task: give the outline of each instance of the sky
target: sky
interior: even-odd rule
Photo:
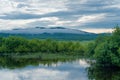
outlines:
[[[59,26],[68,28],[72,28],[86,31],[91,32],[97,33],[108,32],[112,31],[115,26],[120,24],[120,0],[0,0],[0,30],[5,30],[17,28],[26,28],[39,26],[40,27],[54,27]]]

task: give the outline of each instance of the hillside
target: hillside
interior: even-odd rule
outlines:
[[[36,28],[32,28],[18,29],[8,30],[0,31],[0,35],[1,37],[16,36],[21,36],[27,38],[34,38],[45,39],[47,38],[59,40],[91,40],[95,39],[98,35],[98,34],[91,33],[75,29],[71,29],[62,27],[53,27],[49,28],[41,27],[34,27]]]
[[[4,33],[15,34],[39,34],[48,33],[52,34],[57,33],[63,33],[76,34],[90,34],[90,33],[83,31],[75,29],[71,29],[62,27],[52,27],[48,28],[42,27],[36,27],[34,28],[30,28],[20,29],[6,30],[0,31],[0,33]]]

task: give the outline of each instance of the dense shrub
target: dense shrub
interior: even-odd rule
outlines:
[[[93,43],[95,44],[89,45],[93,47],[88,48],[88,50],[90,53],[88,54],[93,54],[93,56],[95,59],[98,65],[99,64],[101,66],[111,66],[115,67],[113,66],[120,67],[120,28],[117,26],[113,32],[111,36],[106,36],[97,38],[95,42]]]
[[[15,37],[11,36],[11,37],[4,38],[0,38],[0,53],[2,54],[6,53],[23,54],[33,52],[39,52],[54,53],[67,53],[71,54],[72,53],[76,53],[83,54],[84,52],[84,47],[79,43],[81,42],[66,41],[57,41],[49,39],[44,40],[34,39],[27,39],[20,37]]]

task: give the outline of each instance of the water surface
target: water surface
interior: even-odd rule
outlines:
[[[76,60],[78,61],[68,62],[62,62],[54,63],[50,65],[44,64],[46,65],[40,64],[37,66],[35,66],[29,65],[23,68],[10,69],[6,68],[1,68],[0,71],[0,79],[3,80],[88,80],[86,69],[86,67],[90,66],[84,61],[86,60]]]
[[[15,59],[7,58],[3,57],[5,58],[0,58],[0,80],[120,80],[120,70],[115,69],[103,69],[93,66],[95,65],[90,65],[85,59],[73,60],[63,60],[65,59],[59,60],[46,60],[42,61],[38,59]]]

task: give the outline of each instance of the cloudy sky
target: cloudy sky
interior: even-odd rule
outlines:
[[[114,26],[118,24],[120,24],[120,0],[0,0],[0,30],[10,29],[17,28],[35,27],[37,26],[44,27],[48,27],[63,26],[63,27],[79,29],[89,31],[96,32],[100,32],[111,31]]]

